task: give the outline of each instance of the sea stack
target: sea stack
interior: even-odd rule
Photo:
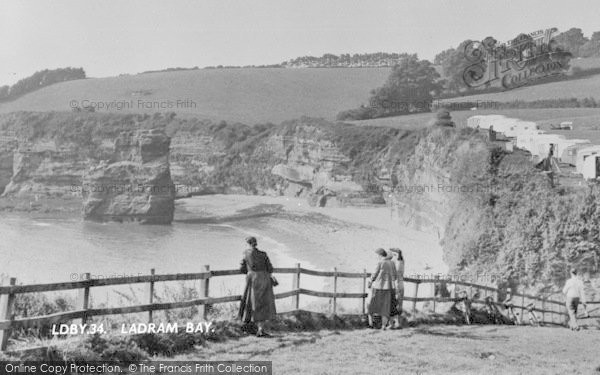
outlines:
[[[82,190],[84,200],[83,207],[84,219],[98,221],[117,221],[121,222],[134,221],[146,224],[169,224],[173,221],[175,190],[169,167],[169,155],[170,139],[163,130],[154,129],[122,132],[115,141],[113,157],[109,160],[104,160],[89,170],[84,176]]]

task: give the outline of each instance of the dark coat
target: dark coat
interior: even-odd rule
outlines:
[[[266,253],[255,248],[246,250],[241,264],[240,271],[246,274],[246,285],[240,306],[239,314],[239,318],[246,322],[252,321],[257,322],[273,319],[276,313],[275,301],[271,276],[273,271],[273,267]]]

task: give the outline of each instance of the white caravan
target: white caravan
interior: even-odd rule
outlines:
[[[592,145],[589,147],[584,148],[580,149],[577,153],[576,160],[576,169],[578,173],[583,173],[585,160],[594,155],[596,155],[600,154],[600,146],[598,145]]]
[[[490,125],[493,125],[493,122],[506,117],[502,115],[478,115],[476,116],[472,116],[467,119],[467,126],[474,129],[483,129],[488,130]]]

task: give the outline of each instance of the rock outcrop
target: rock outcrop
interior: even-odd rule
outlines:
[[[43,151],[38,151],[27,149],[19,149],[14,152],[12,163],[13,171],[10,181],[5,187],[3,195],[11,195],[19,197],[29,195],[62,196],[66,194],[79,194],[82,178],[82,173],[88,164],[85,159],[75,152]]]
[[[136,221],[148,224],[169,224],[173,221],[175,190],[169,167],[169,155],[170,139],[162,130],[141,130],[136,132],[130,131],[122,133],[115,141],[114,152],[114,158],[109,161],[104,161],[88,170],[83,178],[82,190],[84,201],[83,213],[86,220],[105,221]]]

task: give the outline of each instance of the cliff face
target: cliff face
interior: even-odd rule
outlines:
[[[393,169],[394,186],[392,192],[388,196],[389,202],[400,221],[419,230],[436,234],[443,239],[447,224],[458,205],[468,205],[475,204],[483,199],[490,186],[485,177],[488,169],[490,149],[484,140],[472,134],[463,134],[453,129],[435,128],[421,139],[416,146],[412,155],[406,160],[395,165]]]
[[[82,187],[84,202],[83,214],[85,219],[101,221],[137,221],[150,224],[169,224],[173,220],[175,191],[169,168],[169,155],[170,139],[163,131],[155,130],[142,130],[135,132],[124,132],[115,140],[115,158],[109,162],[103,162],[91,168],[84,176]]]
[[[12,162],[13,172],[9,182],[5,187],[4,195],[12,195],[21,196],[33,194],[44,195],[63,195],[69,193],[77,194],[78,188],[81,184],[82,172],[87,165],[87,161],[75,152],[38,151],[24,150],[15,150]]]
[[[173,178],[178,188],[178,195],[187,192],[194,194],[211,193],[233,193],[285,195],[308,198],[313,203],[328,204],[384,203],[380,192],[369,192],[355,177],[358,171],[349,152],[342,151],[339,136],[348,125],[333,124],[324,121],[306,118],[281,124],[250,128],[238,125],[221,125],[206,126],[192,131],[179,129],[172,131],[173,142],[171,146]]]
[[[364,191],[363,187],[352,180],[352,176],[344,173],[343,169],[351,161],[349,157],[343,154],[327,132],[313,125],[307,125],[301,124],[296,127],[272,136],[267,141],[265,147],[273,152],[280,162],[271,169],[271,173],[284,179],[287,183],[287,187],[283,190],[283,194],[296,197],[303,196],[312,198],[312,202],[323,205],[340,204],[339,198],[358,195]]]

